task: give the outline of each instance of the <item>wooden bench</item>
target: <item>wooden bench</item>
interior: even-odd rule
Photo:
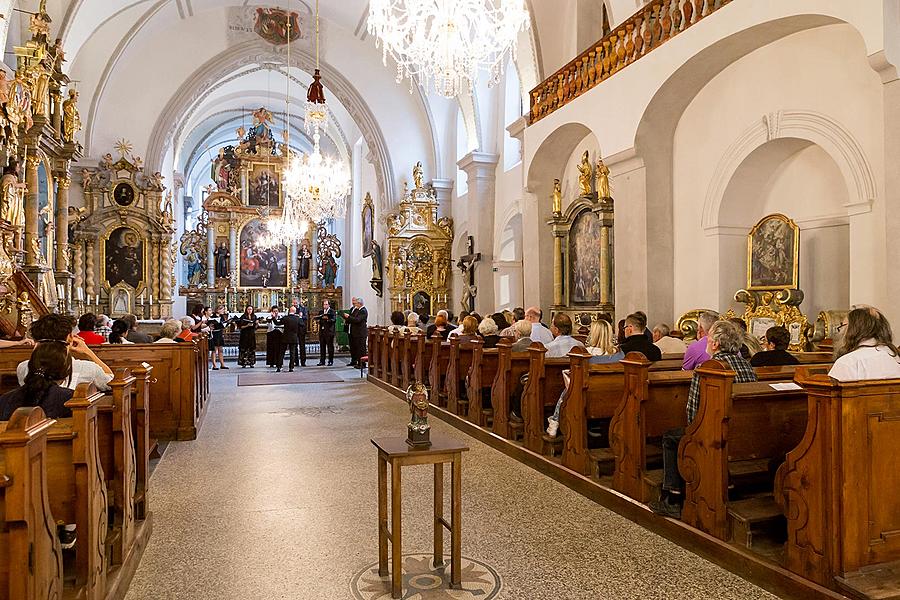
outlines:
[[[400,389],[406,390],[416,378],[415,370],[418,354],[418,343],[422,336],[413,334],[409,332],[405,332],[402,336],[402,341],[400,345],[400,356],[399,360],[400,364]]]
[[[464,416],[468,413],[469,399],[465,394],[465,378],[471,367],[475,345],[481,341],[461,341],[455,336],[450,339],[450,353],[445,380],[445,385],[447,401],[447,409],[454,414]]]
[[[400,362],[400,356],[403,334],[399,331],[395,331],[389,333],[389,383],[395,387],[399,388],[401,379]]]
[[[430,399],[431,403],[441,407],[447,407],[447,396],[445,386],[447,370],[450,359],[450,343],[443,340],[439,333],[435,333],[429,341],[431,349],[430,360],[428,371],[428,379],[430,390]]]
[[[509,420],[510,400],[522,376],[527,373],[530,365],[530,355],[527,351],[523,352],[512,352],[511,348],[512,344],[509,340],[501,339],[497,346],[497,371],[491,387],[491,402],[493,413],[493,432],[506,439],[516,439],[516,432],[522,430],[518,427],[511,425]]]
[[[548,407],[553,410],[564,388],[563,371],[569,368],[570,362],[568,357],[545,359],[546,348],[540,342],[534,342],[528,349],[530,359],[529,363],[528,378],[522,393],[521,407],[524,424],[524,444],[528,449],[538,453],[542,452],[544,431]]]
[[[380,365],[378,371],[379,380],[380,379],[388,384],[390,380],[390,348],[389,331],[385,328],[381,330],[380,341],[380,351],[379,349]]]
[[[367,342],[368,354],[368,375],[374,378],[379,378],[378,370],[380,365],[379,361],[380,357],[380,327],[376,326],[368,326],[368,338]]]
[[[499,352],[497,348],[484,349],[483,342],[479,341],[474,345],[471,365],[466,380],[466,393],[469,400],[467,418],[472,422],[486,428],[493,420],[494,414],[493,405],[490,399],[491,390],[498,371],[498,364]],[[487,406],[484,405],[484,399],[488,400]]]
[[[767,382],[733,383],[735,372],[719,361],[709,360],[696,370],[700,375],[700,402],[696,417],[686,428],[678,450],[678,469],[685,481],[685,494],[682,520],[695,528],[726,541],[733,539],[734,519],[728,512],[740,513],[740,509],[728,500],[729,482],[738,473],[766,473],[771,460],[779,460],[799,442],[806,428],[807,414],[806,390],[775,391]]]
[[[787,541],[785,545],[785,566],[795,573],[831,588],[837,587],[858,597],[894,598],[900,588],[897,573],[897,562],[900,558],[900,476],[896,462],[900,449],[900,380],[880,380],[839,382],[828,377],[825,368],[797,368],[795,379],[808,393],[806,428],[801,441],[790,449],[776,476],[776,497],[787,516]]]

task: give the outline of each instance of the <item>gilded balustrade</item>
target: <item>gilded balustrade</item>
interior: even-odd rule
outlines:
[[[595,44],[545,80],[531,91],[530,124],[534,123],[555,111],[705,17],[728,4],[732,0],[653,0],[610,32]]]

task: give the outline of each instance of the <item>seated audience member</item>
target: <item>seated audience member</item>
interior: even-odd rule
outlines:
[[[773,326],[766,331],[765,338],[765,350],[755,353],[750,360],[751,365],[755,366],[768,366],[791,365],[799,364],[798,359],[787,351],[790,341],[790,335],[787,329],[782,326]]]
[[[121,318],[129,325],[129,330],[126,339],[132,343],[151,343],[152,341],[151,336],[143,332],[139,331],[138,327],[137,318],[134,314],[126,314]]]
[[[587,313],[584,313],[578,317],[578,329],[577,334],[587,336],[590,334],[590,329],[592,320],[591,315]]]
[[[499,337],[499,331],[507,329],[510,325],[509,321],[503,312],[496,312],[488,317],[494,322],[498,329],[497,333]]]
[[[527,308],[524,319],[532,324],[532,330],[530,336],[532,342],[540,342],[546,346],[553,341],[553,333],[541,322],[542,316],[542,310],[535,306]]]
[[[728,319],[728,320],[736,325],[742,331],[744,339],[741,350],[741,354],[745,359],[749,359],[758,352],[763,350],[762,346],[759,341],[748,333],[746,323],[743,319],[736,317]]]
[[[190,342],[198,335],[191,331],[191,329],[194,324],[194,320],[190,317],[183,317],[178,321],[180,321],[182,328],[180,332],[175,339],[179,342]]]
[[[660,350],[664,354],[682,354],[686,351],[687,345],[683,340],[670,336],[671,330],[667,324],[661,323],[655,326],[652,331],[653,337],[653,342]]]
[[[173,319],[169,319],[160,327],[160,337],[153,343],[177,343],[177,336],[182,330],[182,326],[180,321]]]
[[[63,418],[72,417],[71,409],[65,407],[65,403],[73,396],[72,388],[61,387],[61,383],[70,378],[72,373],[72,360],[69,355],[67,342],[52,340],[37,345],[28,361],[24,382],[17,388],[0,396],[0,421],[7,421],[15,410],[22,407],[41,407],[48,418]]]
[[[444,340],[448,339],[451,332],[451,327],[448,322],[446,317],[439,313],[435,318],[433,325],[428,328],[432,331],[432,335],[436,333],[441,336]]]
[[[620,319],[617,324],[617,345],[624,343],[626,336],[625,331],[625,319]]]
[[[483,341],[483,349],[495,348],[497,343],[500,339],[498,326],[492,317],[487,317],[481,321],[478,326],[478,333]]]
[[[478,330],[479,322],[471,314],[463,319],[462,326],[462,333],[455,337],[461,342],[471,341],[480,339],[478,335]]]
[[[650,342],[653,342],[653,335],[651,331],[647,328],[648,318],[645,312],[641,311],[635,311],[634,315],[635,314],[639,316],[642,320],[644,324],[643,334],[645,335]]]
[[[78,320],[78,337],[80,337],[88,344],[94,344],[96,345],[105,343],[106,341],[103,336],[95,332],[97,317],[92,313],[84,313]]]
[[[114,321],[108,340],[108,343],[113,344],[133,344],[127,338],[127,334],[129,330],[127,322],[121,319],[118,319]]]
[[[583,344],[572,336],[572,322],[570,317],[564,313],[558,313],[553,320],[551,330],[555,339],[546,345],[547,351],[544,358],[558,358],[567,356],[570,351],[576,347],[584,348]],[[533,325],[533,330],[539,326]]]
[[[468,311],[462,311],[458,317],[457,323],[455,327],[451,327],[448,337],[454,337],[461,334],[463,329],[463,322],[465,318],[469,315]],[[448,325],[449,327],[449,320]]]
[[[407,317],[407,325],[405,331],[412,334],[416,334],[423,333],[423,330],[419,326],[419,316],[416,312],[411,312]]]
[[[426,327],[426,334],[428,338],[432,337],[437,327],[438,317],[443,317],[443,320],[445,327],[449,324],[449,315],[448,311],[442,309],[437,312],[434,322]],[[442,335],[442,337],[447,338],[447,335]],[[448,333],[449,335],[449,328]]]
[[[94,330],[95,332],[103,337],[105,342],[108,338],[109,334],[111,331],[112,319],[104,314],[98,314],[97,317],[97,323]]]
[[[516,340],[511,347],[511,352],[521,352],[526,350],[532,343],[530,336],[532,328],[532,324],[527,321],[523,318],[517,321],[513,327],[514,333]]]
[[[59,342],[67,345],[69,353],[74,357],[72,361],[71,375],[62,385],[74,390],[79,383],[93,383],[101,392],[109,389],[108,383],[113,377],[113,371],[98,358],[82,338],[73,335],[73,329],[75,325],[75,319],[70,316],[52,313],[44,316],[33,322],[30,328],[30,334],[37,344]],[[28,361],[21,361],[17,367],[16,372],[19,385],[24,385],[26,376],[28,372]]]
[[[709,328],[718,320],[718,316],[715,312],[709,311],[704,311],[698,316],[697,323],[697,340],[690,344],[685,351],[682,370],[692,370],[710,358],[706,350],[707,346],[706,339]]]
[[[511,319],[509,319],[510,325],[506,328],[500,331],[499,335],[503,337],[517,338],[514,328],[516,323],[524,319],[525,315],[525,310],[521,307],[515,307],[511,313]]]
[[[390,316],[391,324],[386,329],[391,333],[400,332],[403,330],[406,320],[402,312],[398,311],[393,311]]]
[[[608,321],[602,320],[596,320],[591,322],[587,338],[586,345],[587,350],[594,356],[607,356],[615,354],[617,350],[614,342],[612,325]]]
[[[843,334],[835,349],[835,361],[828,375],[840,381],[850,381],[900,378],[900,353],[894,344],[891,327],[884,315],[877,308],[865,306],[853,308],[839,327]]]
[[[740,383],[758,381],[751,364],[739,354],[743,340],[743,331],[733,323],[725,320],[719,320],[710,325],[708,329],[704,326],[704,337],[707,341],[706,353],[714,359],[722,362],[736,373],[734,383]],[[650,509],[659,514],[676,518],[680,518],[683,501],[683,492],[684,482],[678,470],[677,459],[679,443],[684,434],[684,427],[667,431],[662,437],[663,463],[663,478],[660,499],[650,503]],[[695,370],[689,389],[686,406],[687,423],[690,424],[696,416],[700,402],[700,375]]]
[[[626,355],[630,352],[641,352],[649,361],[656,361],[661,360],[661,352],[659,348],[653,344],[652,340],[647,338],[645,333],[646,327],[646,318],[642,312],[638,311],[627,316],[625,320],[625,325],[624,329],[626,337],[624,342],[619,346],[619,350]]]

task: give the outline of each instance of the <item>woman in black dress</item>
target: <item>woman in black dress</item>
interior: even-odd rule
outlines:
[[[270,316],[267,324],[266,343],[266,366],[274,368],[279,367],[283,359],[284,350],[282,345],[283,327],[279,310],[277,306],[272,306],[270,310]]]
[[[258,323],[253,306],[247,306],[244,312],[237,321],[237,326],[240,331],[238,364],[243,368],[248,366],[252,368],[255,366],[256,358],[256,331]]]
[[[224,369],[228,369],[224,362],[224,333],[225,327],[228,322],[228,317],[225,305],[219,305],[216,310],[215,314],[208,319],[208,324],[211,331],[211,337],[210,342],[212,366],[212,370]],[[215,366],[218,359],[219,367]]]

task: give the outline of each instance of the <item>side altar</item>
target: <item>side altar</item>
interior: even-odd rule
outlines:
[[[196,226],[182,234],[178,247],[184,265],[183,284],[178,293],[188,298],[188,313],[194,303],[212,307],[225,304],[229,312],[238,312],[251,305],[259,312],[276,305],[287,307],[297,300],[316,314],[326,299],[335,307],[342,307],[342,287],[336,285],[341,255],[341,241],[322,224],[310,223],[305,235],[287,244],[272,242],[267,234],[267,223],[280,218],[284,204],[282,178],[292,157],[287,145],[276,141],[272,126],[272,115],[266,108],[252,112],[253,124],[248,131],[242,127],[237,130],[238,143],[221,148],[212,166],[211,179]],[[317,324],[313,322],[308,333],[317,335]]]

